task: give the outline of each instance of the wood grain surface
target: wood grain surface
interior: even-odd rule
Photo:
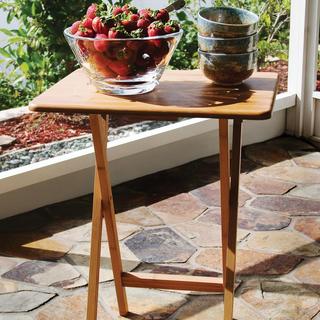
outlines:
[[[152,92],[146,94],[133,96],[113,96],[100,93],[91,85],[89,79],[83,69],[78,69],[32,101],[29,106],[31,111],[95,114],[107,114],[120,113],[156,117],[160,119],[173,116],[182,117],[191,117],[241,119],[267,119],[271,117],[272,110],[277,89],[278,77],[276,73],[256,73],[241,85],[236,87],[223,87],[215,85],[210,81],[206,79],[200,70],[167,70],[160,81],[160,85]]]

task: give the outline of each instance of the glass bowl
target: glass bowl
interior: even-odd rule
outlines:
[[[67,28],[64,32],[65,37],[79,63],[87,73],[91,81],[98,90],[108,94],[117,95],[133,95],[146,93],[152,91],[159,83],[161,77],[173,54],[175,49],[181,38],[183,32],[181,29],[179,32],[155,37],[137,38],[122,39],[88,38],[74,35],[70,33],[70,28]]]

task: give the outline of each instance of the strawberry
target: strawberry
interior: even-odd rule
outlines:
[[[132,15],[131,13],[130,20],[136,22],[139,20],[140,16],[137,14],[133,13]]]
[[[148,9],[143,9],[139,10],[139,13],[138,11],[140,18],[144,18],[150,20],[150,21],[154,21],[153,13],[152,10],[147,8]]]
[[[126,44],[128,48],[136,51],[140,49],[144,44],[143,41],[135,40],[128,40]]]
[[[92,24],[93,20],[92,19],[87,17],[88,18],[85,18],[82,22],[82,26],[88,29],[92,29]]]
[[[151,23],[151,21],[149,19],[145,18],[140,18],[137,23],[137,26],[138,28],[147,29]]]
[[[148,28],[148,36],[151,37],[155,37],[160,36],[165,34],[164,30],[164,26],[162,22],[158,21],[151,23],[150,26]],[[160,47],[162,42],[162,40],[151,40],[151,41],[156,47]]]
[[[93,38],[95,36],[95,32],[91,29],[86,28],[81,24],[79,27],[79,28],[76,34],[74,34],[82,37],[86,37]]]
[[[112,13],[114,17],[115,16],[116,16],[123,13],[123,11],[121,7],[116,6],[116,8],[115,6]]]
[[[169,34],[172,33],[178,32],[180,29],[179,25],[177,21],[171,20],[171,21],[165,24],[164,29],[165,33]]]
[[[128,37],[128,33],[127,32],[123,26],[117,26],[119,27],[114,27],[110,29],[108,33],[108,37],[112,39],[126,38]]]
[[[157,49],[154,54],[153,57],[156,63],[157,64],[161,63],[162,60],[166,57],[169,52],[169,47],[167,42],[166,41],[162,41],[160,46],[157,47]]]
[[[94,19],[96,17],[97,9],[97,4],[95,3],[93,3],[88,7],[86,15],[89,18]]]
[[[164,23],[168,22],[170,18],[169,16],[169,12],[165,9],[159,9],[161,10],[156,10],[154,13],[155,20],[162,21]]]
[[[108,34],[109,29],[102,21],[100,17],[95,17],[92,22],[92,27],[94,31],[98,34]]]
[[[70,29],[71,34],[75,34],[78,30],[80,25],[81,25],[81,21],[77,21],[73,23]]]
[[[132,17],[131,15],[123,14],[122,14],[120,18],[121,19],[120,22],[123,27],[129,32],[130,32],[136,29],[137,27],[137,22],[131,19]]]
[[[88,60],[92,67],[102,74],[103,76],[113,78],[115,75],[110,69],[108,66],[110,62],[111,61],[102,54],[103,53],[96,52],[95,53],[90,55]]]
[[[138,10],[135,6],[131,6],[131,5],[126,4],[123,6],[122,7],[123,12],[127,14],[132,13],[136,14],[137,12],[138,14]]]
[[[148,28],[148,35],[149,37],[153,37],[160,36],[165,34],[164,30],[164,26],[162,22],[157,21],[150,24]]]
[[[106,58],[108,61],[108,65],[111,70],[117,75],[121,77],[122,77],[130,75],[132,66],[126,61],[113,60]]]
[[[105,52],[107,48],[108,44],[108,41],[104,40],[100,40],[102,41],[94,41],[94,46],[96,50],[97,51],[101,52]],[[108,39],[108,37],[107,35],[102,33],[103,34],[97,34],[95,38],[98,39]]]

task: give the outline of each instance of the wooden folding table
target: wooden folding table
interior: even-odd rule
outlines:
[[[214,85],[202,75],[201,71],[166,71],[159,85],[152,93],[136,96],[116,97],[98,93],[89,81],[83,70],[79,69],[62,80],[31,102],[30,107],[31,111],[48,112],[79,113],[90,115],[96,161],[94,189],[90,267],[87,316],[88,320],[96,320],[97,312],[102,224],[105,219],[119,312],[124,317],[128,312],[128,306],[125,287],[159,288],[213,292],[224,292],[224,320],[231,320],[233,313],[234,287],[235,277],[239,181],[241,158],[242,120],[263,120],[271,117],[278,81],[277,75],[273,73],[256,73],[241,86],[227,88]],[[160,120],[174,117],[195,118],[219,118],[221,201],[221,211],[223,270],[223,279],[210,277],[175,275],[164,275],[145,273],[123,272],[111,188],[106,150],[109,114],[136,115]],[[228,119],[233,121],[232,155],[230,160],[228,129]]]

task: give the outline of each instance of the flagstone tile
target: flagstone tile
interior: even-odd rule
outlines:
[[[266,212],[251,208],[244,207],[239,209],[238,223],[238,227],[243,229],[259,231],[263,231],[278,230],[282,229],[286,227],[291,223],[291,219],[285,215],[274,212]],[[213,208],[208,210],[199,218],[196,220],[205,223],[210,223],[221,224],[221,212],[220,208]]]
[[[51,303],[46,306],[40,311],[35,315],[35,320],[80,320],[86,318],[87,298],[87,294],[85,293],[83,294],[78,294],[71,296],[64,297],[60,297],[56,299]],[[98,309],[97,320],[112,320],[112,317],[104,311],[100,305],[98,305]]]
[[[264,143],[258,143],[260,144],[255,144],[248,146],[247,145],[244,149],[244,153],[246,157],[252,161],[253,161],[264,166],[268,166],[282,162],[287,160],[291,158],[287,150],[283,149],[278,146]]]
[[[306,239],[305,237],[296,232],[290,231],[262,231],[260,232],[254,232],[246,239],[242,242],[243,248],[260,251],[268,252],[272,253],[294,255],[307,256],[311,257],[320,255],[320,245],[315,243],[311,240]]]
[[[295,221],[294,225],[294,229],[300,232],[301,232],[312,239],[320,243],[320,217],[307,217],[303,218],[297,218]]]
[[[267,195],[281,195],[286,193],[297,185],[294,183],[288,182],[270,178],[270,177],[255,175],[242,175],[240,179],[241,185],[243,186],[252,192],[258,195],[262,194]]]
[[[320,170],[312,168],[306,168],[295,166],[273,166],[271,167],[265,167],[256,171],[257,174],[278,179],[283,180],[297,184],[320,184]]]
[[[238,275],[252,275],[256,276],[277,275],[287,274],[291,271],[301,262],[302,258],[295,256],[271,254],[269,253],[263,253],[251,250],[237,249],[237,260],[236,270]],[[201,250],[199,255],[196,258],[196,263],[206,268],[212,269],[222,273],[222,253],[221,249],[211,248],[209,249]]]
[[[250,206],[255,208],[286,213],[293,215],[320,215],[320,201],[313,200],[294,197],[280,196],[263,196],[255,199],[251,202]]]
[[[198,246],[203,247],[218,247],[222,246],[221,239],[221,226],[215,224],[209,223],[205,223],[194,221],[190,221],[192,222],[188,222],[174,226],[174,228]],[[237,235],[238,242],[240,241],[248,235],[246,231],[239,229]]]
[[[174,224],[187,221],[192,220],[199,216],[203,212],[208,208],[203,204],[196,198],[189,194],[183,193],[178,195],[159,202],[149,206],[150,210],[158,216],[167,224]]]
[[[89,263],[90,247],[90,243],[86,242],[82,242],[73,247],[66,257],[66,260],[71,262],[71,263],[82,275],[87,281],[89,277]],[[110,281],[113,280],[113,275],[108,244],[104,242],[101,247],[101,257],[100,278],[100,282]],[[131,271],[137,267],[140,262],[138,258],[124,245],[120,244],[120,249],[121,253],[123,270],[127,272]]]
[[[49,234],[33,231],[28,233],[20,233],[0,234],[0,254],[30,259],[49,260],[55,260],[60,258],[64,256],[71,248],[71,243],[65,240],[63,242],[57,239],[51,238]]]
[[[131,314],[135,315],[132,319],[137,320],[166,319],[180,307],[187,302],[186,296],[178,293],[156,290],[136,288],[127,288],[126,290],[128,298],[129,310]],[[115,314],[118,312],[118,308],[116,300],[115,289],[113,286],[101,289],[101,298],[102,304],[112,309]],[[117,319],[127,319],[127,317],[120,317]]]
[[[220,182],[214,182],[216,183],[209,184],[203,187],[191,191],[191,194],[195,196],[200,199],[203,203],[210,207],[213,206],[219,206],[221,205],[220,196]],[[242,190],[240,190],[239,195],[239,205],[241,208],[245,204],[247,200],[251,199],[251,196]]]
[[[298,187],[294,189],[289,192],[289,195],[293,196],[302,197],[308,199],[316,200],[320,201],[320,184],[313,184],[309,185],[306,185]]]
[[[202,320],[206,319],[215,320],[219,320],[223,319],[224,311],[223,296],[219,295],[211,295],[209,296],[203,296],[195,298],[190,302],[181,307],[172,319],[179,320]],[[234,305],[234,319],[241,320],[266,320],[266,318],[249,307],[237,298],[236,297]]]
[[[41,285],[44,286],[49,286],[60,287],[64,288],[65,286],[69,287],[73,285],[78,281],[80,277],[80,273],[74,269],[71,265],[66,262],[60,261],[59,262],[41,261],[34,260],[25,262],[19,265],[2,275],[3,278],[18,281]]]
[[[25,259],[18,258],[14,257],[0,256],[0,275],[1,275],[6,272],[17,266],[17,265],[26,261]]]
[[[298,166],[309,168],[320,168],[320,152],[311,152],[295,151],[291,151],[290,154],[294,157],[293,160]]]
[[[316,258],[317,259],[312,258],[314,259],[307,259],[301,264],[297,267],[293,273],[293,276],[301,282],[307,284],[319,285],[320,283],[320,259]]]
[[[283,320],[287,319],[294,320],[311,320],[315,314],[316,315],[320,307],[320,297],[305,285],[272,281],[261,281],[263,282],[254,281],[243,288],[241,295],[243,300],[265,315],[268,319]]]
[[[4,313],[21,312],[27,312],[33,310],[47,302],[52,299],[55,295],[54,293],[42,292],[35,291],[29,290],[21,290],[19,291],[0,294],[0,312]]]
[[[163,221],[149,210],[147,207],[139,207],[128,211],[117,214],[116,217],[117,222],[122,223],[126,223],[140,226],[145,227],[149,227],[163,225]]]
[[[162,228],[144,230],[136,234],[132,237],[125,241],[125,243],[132,252],[142,261],[151,263],[172,262],[186,262],[197,249],[177,234],[172,229],[165,227]]]

